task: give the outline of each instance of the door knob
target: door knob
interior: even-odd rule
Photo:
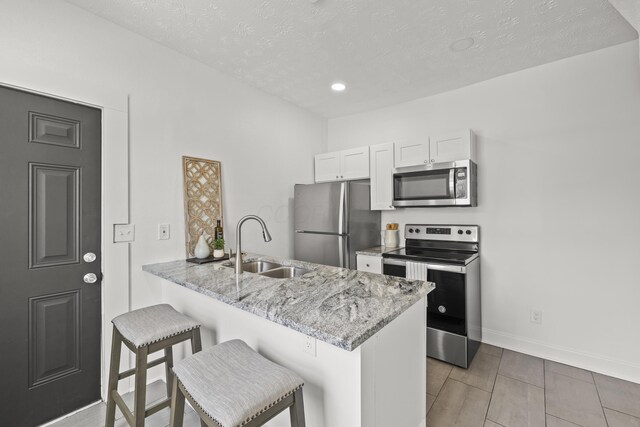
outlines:
[[[441,304],[438,308],[438,311],[443,314],[446,313],[446,307],[442,305]]]
[[[98,278],[97,279],[97,275],[93,273],[88,273],[84,275],[83,280],[86,283],[92,284],[96,282]]]
[[[83,259],[86,263],[91,263],[95,261],[96,259],[97,258],[95,253],[91,252],[86,252],[88,253],[84,254]]]

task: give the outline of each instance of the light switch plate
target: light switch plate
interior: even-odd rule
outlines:
[[[123,242],[133,242],[135,239],[135,226],[132,224],[114,224],[114,243]]]

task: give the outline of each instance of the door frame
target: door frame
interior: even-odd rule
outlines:
[[[128,95],[120,89],[107,87],[101,82],[82,82],[74,81],[62,73],[55,74],[49,70],[31,70],[26,73],[24,69],[12,69],[8,67],[0,72],[0,84],[20,90],[98,108],[102,111],[101,148],[102,177],[101,190],[101,241],[102,261],[101,270],[104,276],[102,282],[101,379],[101,396],[106,402],[106,389],[109,364],[108,351],[111,347],[111,318],[130,310],[130,245],[126,243],[113,243],[113,224],[128,224],[130,219],[129,194],[129,134],[128,120],[129,100]],[[130,357],[121,357],[121,371],[130,368]],[[130,381],[121,381],[120,387],[126,392],[130,389]]]

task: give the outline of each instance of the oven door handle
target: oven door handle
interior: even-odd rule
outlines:
[[[401,266],[405,267],[407,262],[406,261],[393,259],[383,258],[383,264],[399,266]]]
[[[420,263],[426,265],[429,270],[445,271],[446,272],[462,273],[462,274],[466,273],[466,266],[448,265],[428,263]],[[406,267],[407,261],[403,260],[399,260],[386,258],[383,258],[383,264],[390,265],[401,266]]]
[[[427,267],[429,270],[433,270],[449,272],[460,273],[465,274],[466,272],[466,266],[449,265],[437,264],[425,263]]]

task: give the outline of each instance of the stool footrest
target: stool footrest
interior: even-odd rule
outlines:
[[[118,380],[121,380],[130,376],[134,375],[136,370],[137,369],[133,368],[118,374]],[[158,365],[167,361],[166,357],[162,357],[157,359],[147,364],[147,369]]]
[[[147,409],[145,411],[145,417],[148,417],[161,410],[167,407],[170,407],[171,403],[171,399],[168,398],[151,406]]]
[[[122,396],[116,391],[112,391],[112,397],[116,404],[119,408],[130,425],[135,425],[135,414],[131,411],[122,398]],[[150,416],[163,409],[171,406],[171,399],[167,398],[145,409],[145,418]]]

